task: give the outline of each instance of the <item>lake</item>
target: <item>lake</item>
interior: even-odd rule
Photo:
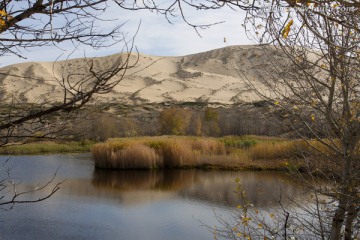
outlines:
[[[20,191],[35,189],[38,184],[47,182],[58,168],[55,182],[65,181],[58,192],[49,199],[38,203],[15,205],[13,209],[1,211],[0,239],[22,240],[27,239],[143,239],[151,240],[170,239],[213,239],[212,233],[207,230],[203,225],[215,226],[219,224],[215,217],[215,213],[220,214],[225,218],[230,217],[240,202],[240,197],[234,192],[238,184],[234,181],[238,178],[247,194],[248,199],[258,208],[271,208],[273,203],[278,201],[280,188],[290,194],[295,194],[299,188],[284,174],[276,172],[228,171],[208,171],[195,169],[181,170],[167,170],[147,171],[135,170],[119,171],[94,169],[93,161],[89,154],[76,154],[72,155],[14,156],[1,169],[2,178],[6,177],[6,170],[10,169],[10,175],[15,182],[22,182],[18,187]],[[27,198],[35,198],[39,195],[31,195]],[[4,162],[7,158],[3,156],[0,161]]]

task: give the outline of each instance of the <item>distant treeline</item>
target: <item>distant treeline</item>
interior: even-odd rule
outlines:
[[[31,123],[26,125],[25,129],[32,129],[32,136],[24,137],[9,138],[10,144],[19,142],[26,143],[40,141],[47,139],[55,139],[67,142],[72,141],[104,141],[110,138],[125,137],[172,135],[183,136],[191,136],[214,137],[251,135],[284,137],[289,138],[298,138],[298,133],[311,138],[313,133],[309,132],[301,122],[292,121],[284,112],[275,108],[272,103],[260,102],[236,105],[226,105],[216,104],[208,105],[204,103],[183,103],[179,104],[173,103],[147,103],[135,105],[113,104],[91,105],[84,109],[63,115],[55,114],[35,124]],[[317,135],[321,137],[324,130],[318,129]],[[17,134],[26,136],[28,132],[16,132]],[[310,126],[315,123],[310,121],[306,123]]]
[[[94,113],[81,121],[77,121],[69,124],[71,135],[78,140],[88,139],[90,140],[103,141],[109,138],[120,137],[148,136],[169,135],[196,136],[208,136],[215,137],[231,135],[237,136],[246,135],[254,135],[277,136],[284,134],[288,131],[277,115],[272,116],[266,113],[263,107],[258,107],[251,105],[243,105],[245,106],[225,107],[197,107],[181,106],[159,107],[154,106],[150,107],[140,107],[119,111],[110,110]]]

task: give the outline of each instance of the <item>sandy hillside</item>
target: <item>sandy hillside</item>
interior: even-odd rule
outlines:
[[[105,95],[96,95],[95,102],[123,102],[130,103],[153,102],[208,102],[228,104],[258,100],[256,96],[248,90],[245,79],[250,79],[261,88],[261,69],[259,63],[267,65],[267,58],[263,48],[256,46],[231,46],[206,52],[180,57],[164,57],[140,55],[136,67],[126,72],[125,77],[111,92]],[[89,78],[89,85],[92,80],[89,70],[92,61],[94,71],[102,72],[112,66],[123,55],[116,54],[104,57],[89,59],[73,59],[56,63],[46,62],[33,62],[11,65],[0,69],[0,96],[3,101],[9,101],[14,98],[18,101],[23,102],[39,103],[63,100],[63,84],[69,84],[75,88],[79,87],[75,83],[81,79]],[[130,64],[135,63],[138,55],[132,54],[130,58]],[[113,81],[121,79],[122,73],[113,77]],[[258,67],[253,67],[255,62]],[[81,87],[86,88],[86,83]]]

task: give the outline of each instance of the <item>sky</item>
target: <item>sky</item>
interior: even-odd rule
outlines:
[[[101,26],[104,30],[109,29],[116,24],[126,22],[123,30],[127,33],[129,37],[134,35],[140,23],[140,27],[135,39],[135,44],[139,52],[144,54],[160,56],[181,56],[205,51],[223,47],[230,45],[243,45],[252,44],[253,42],[247,38],[244,30],[241,25],[244,18],[244,13],[228,9],[224,9],[204,12],[194,11],[186,11],[187,19],[194,24],[207,24],[225,21],[222,24],[214,25],[207,29],[199,29],[200,37],[192,27],[188,25],[179,17],[171,19],[172,25],[167,21],[163,15],[158,15],[149,11],[129,11],[121,10],[117,7],[109,7],[103,17],[110,19],[116,19],[116,21],[104,22]],[[122,48],[121,44],[116,45],[105,49],[97,50],[88,47],[80,46],[74,51],[73,45],[67,44],[63,44],[58,47],[53,46],[37,48],[21,52],[27,59],[22,59],[15,56],[7,56],[0,58],[0,66],[4,66],[16,63],[32,61],[54,61],[58,58],[63,59],[67,58],[71,52],[70,58],[105,56],[112,54],[119,53]]]

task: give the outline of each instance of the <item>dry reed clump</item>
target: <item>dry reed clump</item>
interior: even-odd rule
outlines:
[[[245,163],[247,163],[251,161],[247,155],[248,154],[238,154],[236,155],[205,155],[201,156],[200,161],[203,166],[207,166],[224,167],[239,167]]]
[[[313,157],[330,156],[336,156],[337,152],[326,146],[326,145],[330,146],[335,149],[339,149],[341,148],[341,144],[339,140],[335,139],[322,139],[323,143],[317,140],[309,140],[306,142],[304,140],[303,144],[305,145],[306,144],[306,149],[309,154],[308,155]]]
[[[101,143],[103,144],[98,144],[94,145],[91,149],[91,152],[95,162],[95,167],[100,168],[112,168],[114,167],[114,163],[111,162],[111,157],[112,151],[111,147],[107,144],[105,143]]]
[[[297,153],[296,145],[292,142],[263,142],[257,144],[248,150],[250,155],[251,159],[256,160],[265,159],[269,160],[276,159],[280,159],[292,157],[296,155]]]
[[[192,149],[196,151],[198,151],[202,154],[207,154],[224,155],[226,154],[226,150],[225,145],[224,143],[214,139],[195,139],[192,143]]]
[[[95,161],[95,166],[99,168],[107,168],[130,169],[148,169],[153,168],[162,167],[163,163],[161,158],[154,149],[151,148],[142,144],[134,144],[130,145],[126,148],[122,148],[118,149],[113,145],[108,143],[100,144],[94,146],[91,150],[93,156]]]
[[[163,159],[165,168],[166,167],[183,167],[196,166],[199,160],[199,154],[193,151],[190,144],[185,142],[186,141],[174,140],[169,140],[163,143],[161,147],[161,152]]]
[[[135,144],[127,148],[114,152],[112,156],[112,162],[116,162],[118,166],[115,168],[128,169],[148,169],[162,167],[162,160],[155,150],[149,147],[142,144]]]

